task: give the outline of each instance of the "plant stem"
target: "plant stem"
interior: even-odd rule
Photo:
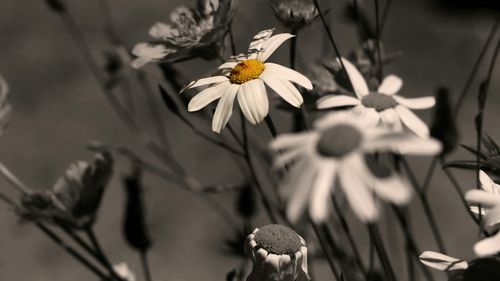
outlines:
[[[432,178],[434,174],[439,158],[439,156],[435,156],[432,160],[425,177],[424,182],[422,186],[422,192],[425,194],[427,194],[431,181]]]
[[[341,279],[341,275],[335,265],[334,260],[327,245],[326,244],[319,228],[315,223],[310,220],[310,222],[315,233],[317,237],[321,247],[326,257],[328,263],[333,274],[335,278],[335,280],[339,281],[343,279]]]
[[[378,69],[377,77],[380,85],[381,82],[382,84],[383,74],[383,66],[381,50],[381,30],[380,26],[379,9],[379,0],[375,0],[375,24],[376,44],[377,59],[378,63],[377,62]]]
[[[100,244],[92,228],[89,228],[85,230],[85,231],[95,250],[97,255],[98,255],[103,264],[113,276],[119,280],[123,280],[120,276],[119,277],[115,271],[114,272],[113,266],[100,245]]]
[[[140,254],[141,262],[145,278],[146,281],[152,281],[151,271],[150,268],[146,251],[141,251]]]
[[[377,227],[375,224],[368,224],[368,228],[371,239],[372,244],[373,243],[380,260],[388,281],[395,281],[397,280],[393,269],[384,246]]]
[[[278,133],[275,126],[273,121],[269,114],[265,117],[265,121],[268,128],[273,138],[276,138],[278,134]]]

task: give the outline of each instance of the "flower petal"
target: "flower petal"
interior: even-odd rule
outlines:
[[[303,147],[298,147],[294,149],[291,149],[288,151],[283,152],[276,156],[273,164],[273,168],[276,169],[280,169],[282,168],[300,156],[302,156],[306,154],[307,150]]]
[[[351,106],[358,105],[361,103],[359,99],[350,96],[342,95],[328,95],[318,100],[317,104],[317,108],[320,109],[331,108],[336,107]]]
[[[225,76],[211,76],[213,77],[202,78],[191,82],[179,91],[181,93],[186,90],[189,89],[193,88],[210,84],[218,83],[228,81],[230,79]]]
[[[220,99],[215,111],[212,122],[212,130],[217,133],[219,133],[225,127],[231,116],[235,97],[240,85],[230,84],[224,91]]]
[[[376,194],[381,198],[394,204],[399,205],[403,205],[408,204],[412,196],[412,192],[409,184],[400,177],[396,175],[392,175],[385,178],[375,178],[371,186]]]
[[[500,252],[500,232],[495,235],[491,237],[483,239],[475,244],[474,249],[475,254],[480,257],[494,255]]]
[[[333,187],[336,175],[335,164],[333,161],[323,161],[323,163],[320,163],[318,167],[318,172],[316,177],[312,185],[312,190],[310,196],[309,209],[309,213],[312,220],[316,223],[320,223],[325,222],[328,217],[330,202],[330,193]]]
[[[500,185],[498,185],[492,181],[490,177],[483,171],[481,169],[480,174],[480,178],[481,188],[486,191],[490,193],[500,195]]]
[[[223,82],[208,88],[200,92],[193,97],[190,101],[188,105],[188,111],[192,112],[197,111],[201,109],[210,103],[217,99],[221,97],[226,87],[230,87],[230,82]]]
[[[287,134],[281,134],[276,137],[277,138],[273,140],[270,145],[271,150],[277,151],[296,148],[298,146],[302,146],[312,137],[312,133],[308,133],[304,132],[305,133]]]
[[[499,227],[500,221],[500,204],[495,207],[487,211],[485,215],[484,216],[483,224],[488,227],[489,230],[494,230]]]
[[[251,43],[250,44],[248,50],[249,55],[248,58],[251,59],[256,59],[257,57],[258,52],[260,52],[263,44],[265,41],[269,39],[274,31],[274,27],[273,29],[269,29],[261,31],[254,36]]]
[[[307,205],[310,192],[311,191],[310,184],[314,179],[316,175],[317,171],[316,163],[311,163],[311,161],[304,161],[303,165],[299,166],[303,169],[298,170],[299,165],[296,165],[293,173],[291,172],[292,177],[288,178],[285,184],[281,189],[291,189],[285,192],[293,191],[287,203],[286,209],[286,213],[289,220],[293,223],[297,223],[302,216],[305,210]],[[281,196],[284,195],[282,190]]]
[[[263,82],[259,79],[255,79],[242,84],[237,94],[239,105],[245,117],[254,125],[260,123],[267,115],[269,111],[269,103],[266,90]]]
[[[401,88],[403,84],[403,82],[401,78],[395,75],[389,75],[384,78],[377,91],[380,93],[388,95],[393,95],[397,93]]]
[[[412,112],[407,108],[403,106],[399,105],[394,108],[398,114],[401,120],[405,126],[419,136],[423,138],[425,138],[429,137],[429,130],[426,124],[421,120]]]
[[[132,51],[133,56],[134,55],[138,57],[132,61],[131,66],[136,69],[140,68],[146,64],[150,62],[161,60],[170,54],[176,52],[176,49],[167,48],[163,45],[159,44],[140,43],[135,45]]]
[[[340,165],[339,175],[342,188],[351,207],[360,220],[364,222],[374,222],[378,217],[378,211],[373,196],[368,190],[364,181],[362,180],[366,175],[356,173],[356,171],[352,168],[362,164],[362,160],[360,155],[353,155],[348,159],[344,159]]]
[[[282,33],[273,36],[266,40],[262,45],[262,49],[257,55],[257,59],[263,62],[265,62],[274,52],[279,46],[287,40],[295,36],[291,34],[287,33]]]
[[[465,195],[465,199],[468,203],[475,204],[479,204],[484,208],[492,208],[500,205],[500,196],[494,195],[491,194],[482,190],[468,190]]]
[[[218,69],[222,69],[233,68],[239,63],[235,61],[228,61],[230,62],[226,62],[219,66]]]
[[[265,71],[258,77],[263,81],[287,102],[293,106],[299,108],[303,103],[303,98],[299,91],[295,87],[292,83],[282,79],[271,72]]]
[[[442,146],[440,142],[434,139],[423,139],[407,133],[384,133],[377,135],[372,139],[366,141],[363,145],[363,150],[367,152],[388,152],[390,151],[398,154],[409,155],[437,155],[441,150]]]
[[[400,104],[408,108],[417,110],[420,109],[425,109],[433,107],[435,104],[435,98],[430,96],[426,97],[414,98],[405,98],[398,95],[394,95],[393,98]]]
[[[366,81],[363,76],[353,64],[345,58],[342,58],[342,61],[345,67],[350,80],[354,89],[356,96],[360,99],[364,96],[369,94],[369,89],[367,84]],[[337,62],[341,63],[340,62],[340,61],[337,57]]]
[[[381,120],[383,125],[384,125],[392,131],[399,132],[403,131],[403,127],[400,119],[398,115],[394,109],[390,108],[380,112],[380,114]]]
[[[292,69],[273,63],[265,63],[265,68],[274,72],[282,76],[281,77],[281,78],[297,84],[303,87],[308,90],[312,90],[313,86],[312,83],[307,77],[300,73]]]
[[[166,24],[161,22],[157,22],[150,28],[149,33],[150,36],[156,39],[163,39],[167,37],[177,36],[179,32],[178,29],[174,28],[169,24]]]
[[[431,251],[424,251],[419,257],[420,261],[424,264],[435,269],[443,271],[449,271],[461,269],[467,269],[469,264],[465,261],[455,258],[439,253]]]

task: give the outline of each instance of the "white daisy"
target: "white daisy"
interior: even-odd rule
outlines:
[[[232,113],[234,100],[237,96],[239,105],[245,117],[253,124],[259,123],[267,116],[269,109],[269,104],[265,84],[293,106],[300,107],[303,102],[303,98],[293,82],[309,90],[313,89],[312,84],[308,78],[296,71],[274,63],[265,62],[282,43],[294,35],[286,33],[279,34],[272,36],[273,29],[262,31],[255,35],[246,56],[242,54],[233,58],[219,67],[223,74],[193,81],[181,91],[206,85],[211,85],[192,98],[188,106],[188,111],[198,111],[216,99],[220,99],[216,108],[212,123],[212,130],[218,134],[225,127]]]
[[[322,222],[327,218],[330,202],[330,192],[336,188],[339,183],[344,192],[348,202],[355,213],[362,221],[367,222],[375,221],[379,215],[372,192],[380,198],[399,205],[406,204],[412,195],[406,181],[396,174],[387,170],[377,171],[367,165],[365,154],[377,152],[392,152],[400,154],[429,155],[438,153],[441,147],[439,142],[431,139],[422,139],[412,134],[394,133],[385,128],[376,127],[371,123],[372,119],[360,117],[350,112],[339,112],[329,114],[316,122],[312,131],[295,134],[285,134],[278,137],[271,144],[272,150],[281,152],[274,164],[278,168],[293,164],[280,189],[280,194],[287,202],[287,215],[292,222],[297,222],[308,205],[310,217],[317,222]]]
[[[402,131],[404,126],[415,133],[419,136],[425,138],[429,136],[429,130],[426,124],[417,117],[410,109],[424,109],[432,107],[435,103],[434,97],[406,98],[395,94],[401,89],[403,83],[402,79],[395,75],[389,75],[385,77],[376,91],[370,91],[367,82],[355,66],[343,57],[342,60],[353,86],[356,97],[341,95],[326,96],[318,101],[317,105],[319,109],[354,106],[353,111],[359,114],[370,116],[374,121],[383,125],[395,131]]]
[[[480,181],[482,190],[471,190],[466,193],[465,198],[469,203],[481,205],[481,209],[475,206],[471,207],[471,211],[477,214],[480,212],[484,215],[482,222],[488,232],[494,232],[500,230],[500,186],[492,181],[487,174],[480,170]],[[475,244],[474,249],[477,256],[486,256],[495,254],[500,252],[500,232],[493,236],[483,239]]]

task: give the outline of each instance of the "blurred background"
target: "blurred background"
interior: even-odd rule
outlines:
[[[0,139],[0,160],[31,187],[38,189],[50,188],[71,162],[78,159],[91,161],[92,155],[84,146],[91,140],[127,146],[153,162],[154,157],[142,149],[138,141],[115,115],[92,76],[70,35],[58,16],[49,10],[44,1],[1,0],[0,5],[0,72],[10,84],[13,118],[7,131]],[[404,79],[403,95],[411,97],[432,95],[438,86],[448,86],[455,98],[461,90],[498,12],[495,7],[460,6],[428,0],[394,0],[383,37],[387,52],[403,51],[404,55],[385,69],[385,73],[395,73]],[[224,280],[226,273],[240,263],[237,258],[226,253],[224,240],[233,236],[233,229],[199,197],[147,173],[146,177],[148,212],[154,244],[150,257],[154,280]],[[29,224],[20,224],[12,210],[0,205],[0,280],[72,281],[95,280],[94,276],[83,268]],[[177,158],[188,171],[203,183],[243,182],[243,178],[227,153],[201,140],[169,113],[163,112],[168,126],[167,130]],[[439,170],[431,185],[430,199],[450,255],[466,259],[473,257],[472,247],[477,237],[477,229],[464,210],[456,194]],[[114,262],[126,261],[142,280],[139,258],[124,242],[121,231],[124,197],[121,177],[130,171],[128,161],[118,157],[115,176],[105,195],[96,229],[104,248]],[[115,26],[127,46],[146,40],[149,27],[157,21],[168,21],[169,13],[179,4],[195,5],[195,1],[129,0],[110,0]],[[286,31],[272,15],[266,0],[242,1],[233,23],[237,50],[244,51],[251,37],[260,30],[273,27]],[[70,0],[66,3],[74,15],[97,57],[101,58],[110,47],[103,31],[103,18],[99,11],[99,1],[82,1]],[[298,69],[307,69],[309,64],[331,55],[330,47],[323,44],[323,29],[318,21],[304,30],[298,38]],[[336,40],[343,54],[358,46],[355,26],[344,18],[346,1],[321,1],[325,8],[331,8],[327,18],[333,27]],[[479,86],[475,82],[459,117],[461,143],[475,144],[473,121],[477,106],[475,95]],[[500,107],[500,79],[493,79],[485,117],[485,131],[500,142],[497,120]],[[412,204],[412,225],[421,250],[437,250],[419,203],[415,199]],[[393,256],[394,266],[404,267],[404,255],[400,248],[403,242],[398,232],[391,231],[395,226],[390,215],[380,226]],[[198,60],[179,65],[186,81],[205,75],[218,63]],[[456,171],[463,188],[473,188],[475,181],[473,172]],[[412,157],[411,161],[422,180],[430,159]],[[326,263],[320,260],[315,269],[318,280],[331,280]],[[234,211],[234,193],[215,197],[227,210]],[[272,110],[281,131],[288,131],[288,115]],[[288,48],[287,44],[274,55],[273,60],[287,64]],[[367,239],[364,227],[354,224],[360,243],[366,247]],[[154,66],[147,66],[151,82],[156,82],[159,73]],[[471,159],[469,155],[459,148],[450,159]],[[253,129],[268,141],[269,135],[263,125]],[[3,180],[0,185],[2,192],[16,196]],[[418,114],[428,122],[433,111],[422,111]],[[478,77],[484,79],[490,51]],[[268,222],[262,211],[256,225]],[[207,123],[200,123],[206,131],[210,132]]]

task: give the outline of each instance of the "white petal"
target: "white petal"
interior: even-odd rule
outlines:
[[[307,150],[303,147],[297,147],[297,148],[286,151],[281,153],[277,156],[276,157],[273,164],[273,168],[277,169],[281,169],[282,168],[286,165],[293,161],[297,158],[306,154]]]
[[[381,179],[377,178],[373,181],[373,191],[381,198],[394,204],[399,205],[404,205],[408,204],[412,196],[412,192],[409,184],[397,175],[393,175],[386,178]]]
[[[280,134],[280,135],[276,137],[276,139],[271,142],[270,146],[271,150],[277,151],[280,150],[284,150],[292,148],[296,148],[298,146],[302,146],[307,143],[307,141],[311,139],[312,137],[312,133],[298,133],[294,134],[290,133],[291,134]]]
[[[258,79],[253,80],[249,81],[242,84],[240,89],[238,92],[238,99],[239,105],[245,117],[254,125],[260,123],[267,115],[269,111],[269,103],[266,90],[264,85],[262,81]]]
[[[359,99],[352,97],[344,95],[331,95],[323,97],[317,101],[317,108],[320,109],[331,108],[336,107],[351,106],[358,105],[361,103]]]
[[[182,89],[181,89],[180,93],[181,93],[186,90],[189,89],[205,85],[229,81],[229,79],[225,76],[213,76],[211,77],[204,78],[196,80],[195,80],[191,82]]]
[[[218,69],[222,69],[233,68],[238,64],[238,62],[230,61],[231,62],[226,62],[219,66]]]
[[[259,52],[257,56],[258,59],[263,62],[267,60],[282,43],[291,38],[296,36],[288,33],[282,33],[273,36],[266,40],[262,45],[262,51]]]
[[[468,263],[465,261],[445,255],[440,253],[429,251],[424,251],[419,257],[420,261],[424,264],[435,269],[443,271],[448,271],[462,269],[467,269]]]
[[[222,95],[216,108],[215,113],[213,117],[212,124],[212,130],[218,134],[226,125],[230,118],[232,114],[233,105],[238,89],[240,88],[239,85],[231,84],[225,90]]]
[[[157,22],[150,28],[149,33],[150,36],[157,39],[163,39],[166,37],[170,37],[178,35],[179,31],[171,26],[171,25],[159,22]]]
[[[487,211],[483,219],[483,224],[489,228],[490,230],[494,230],[495,229],[499,226],[500,220],[500,205],[497,205],[497,206]]]
[[[226,87],[230,87],[230,83],[221,82],[223,83],[215,85],[204,90],[195,95],[190,101],[188,105],[188,111],[192,112],[197,111],[204,107],[215,100],[221,97]]]
[[[328,217],[329,211],[330,201],[330,193],[333,187],[335,179],[336,172],[335,167],[335,163],[332,161],[324,161],[324,163],[321,163],[318,168],[318,173],[313,183],[310,197],[309,208],[309,213],[312,220],[316,223],[320,223],[325,222]]]
[[[469,203],[475,204],[479,204],[484,208],[492,208],[496,206],[500,206],[500,196],[494,195],[491,194],[482,190],[470,190],[466,192],[465,196],[465,200]]]
[[[381,120],[383,124],[391,130],[395,132],[399,132],[403,131],[403,127],[400,119],[399,116],[394,109],[390,108],[380,112],[380,114]]]
[[[485,172],[481,170],[480,173],[479,177],[480,177],[481,188],[486,191],[493,194],[500,194],[500,186],[494,183],[491,179]]]
[[[271,70],[279,75],[281,75],[281,78],[284,79],[288,80],[301,86],[308,90],[312,90],[313,86],[312,83],[307,77],[300,73],[292,69],[273,63],[265,63],[265,68],[269,70]]]
[[[342,188],[351,207],[360,220],[364,222],[374,222],[378,217],[378,211],[373,197],[362,178],[367,176],[356,173],[353,167],[359,166],[362,160],[360,155],[352,155],[349,160],[344,158],[340,164],[340,169],[338,175],[339,175]]]
[[[437,155],[441,150],[442,146],[440,142],[434,139],[423,139],[407,133],[386,133],[375,137],[375,138],[366,141],[363,145],[363,150],[369,152],[388,152],[390,151],[398,154],[409,155]]]
[[[141,67],[150,62],[156,61],[160,60],[164,58],[169,54],[176,52],[176,49],[167,48],[163,45],[159,44],[157,45],[146,43],[140,43],[135,45],[132,51],[133,55],[138,57],[131,63],[132,67],[137,69]]]
[[[408,108],[417,110],[420,109],[425,109],[433,107],[435,104],[435,98],[430,96],[426,97],[414,98],[405,98],[398,95],[394,95],[393,98],[400,104]]]
[[[287,102],[293,106],[299,108],[303,103],[303,99],[300,93],[293,84],[287,81],[280,78],[271,72],[265,71],[258,77],[263,81]]]
[[[384,78],[382,82],[378,88],[378,92],[384,94],[389,95],[393,95],[398,92],[401,88],[403,84],[403,83],[402,79],[395,75],[389,75]]]
[[[363,76],[357,69],[354,65],[345,58],[342,58],[342,61],[345,67],[350,80],[354,89],[356,96],[361,99],[364,96],[369,94],[369,89],[367,84],[366,81]],[[340,64],[340,61],[337,57],[337,60]]]
[[[419,136],[423,138],[427,138],[429,135],[429,130],[426,124],[421,120],[412,112],[407,108],[403,106],[399,105],[395,107],[395,109],[399,116],[401,120],[405,125],[405,126]]]
[[[273,29],[269,29],[261,31],[254,36],[251,43],[250,44],[248,50],[249,55],[249,59],[255,59],[257,58],[257,54],[261,49],[264,42],[269,39],[274,31],[274,27]]]
[[[494,236],[487,238],[484,239],[476,243],[474,247],[474,251],[476,255],[480,257],[494,255],[500,252],[500,232]]]
[[[294,169],[294,177],[287,180],[286,185],[282,188],[291,188],[294,192],[287,203],[286,209],[286,213],[289,220],[293,223],[297,223],[302,216],[306,208],[308,201],[309,195],[311,190],[310,186],[317,173],[317,169],[316,164],[308,161],[307,166],[301,167],[303,168],[300,172],[298,169]],[[293,178],[293,182],[291,181]]]

